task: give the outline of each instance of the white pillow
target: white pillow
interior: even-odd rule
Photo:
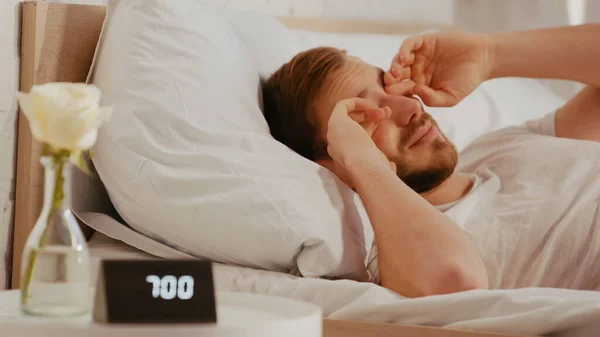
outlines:
[[[225,263],[287,272],[295,270],[306,276],[344,277],[359,280],[369,280],[365,265],[374,237],[368,218],[357,195],[326,170],[296,154],[272,138],[260,108],[260,77],[268,75],[300,50],[287,30],[274,18],[215,7],[214,1],[173,0],[114,0],[108,2],[108,12],[95,64],[93,81],[103,92],[102,104],[111,105],[115,110],[112,120],[102,128],[94,152],[94,163],[115,207],[123,218],[133,229],[194,256]]]
[[[547,88],[535,80],[519,78],[505,78],[485,82],[469,96],[454,107],[446,108],[437,108],[427,107],[426,110],[435,118],[445,135],[461,150],[473,140],[484,133],[511,125],[518,125],[528,120],[538,118],[560,107],[565,101],[554,94]],[[364,61],[385,70],[389,69],[390,63],[404,40],[409,35],[395,34],[351,34],[329,33],[296,30],[291,33],[303,44],[303,49],[326,45],[346,50],[351,55],[358,57]],[[431,33],[435,31],[426,31],[422,33]]]

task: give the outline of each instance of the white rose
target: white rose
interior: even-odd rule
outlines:
[[[29,121],[32,134],[35,139],[48,144],[57,149],[63,149],[75,152],[86,150],[92,147],[96,140],[99,127],[111,117],[112,109],[99,106],[101,92],[96,86],[79,83],[49,83],[41,85],[33,86],[29,93],[17,93],[17,99],[24,114]]]

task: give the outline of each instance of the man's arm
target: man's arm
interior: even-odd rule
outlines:
[[[555,121],[557,136],[578,139],[600,141],[600,24],[590,24],[588,25],[565,27],[518,32],[492,34],[488,37],[490,60],[490,78],[507,77],[522,77],[572,80],[589,85],[564,106],[557,111]]]
[[[361,197],[373,226],[378,247],[378,260],[382,286],[405,296],[412,297],[449,293],[478,288],[488,288],[487,271],[474,244],[460,228],[403,183],[395,174],[395,166],[376,146],[371,137],[372,130],[365,129],[359,124],[367,121],[376,123],[390,117],[391,110],[380,108],[374,103],[361,98],[343,100],[337,103],[329,119],[327,132],[328,152],[333,161],[335,170],[343,173]]]
[[[386,166],[368,158],[355,158],[354,162],[345,163],[352,181],[365,206],[373,226],[378,247],[378,260],[382,286],[408,297],[415,297],[458,292],[473,289],[488,289],[487,271],[476,247],[469,237],[455,224],[408,187]]]

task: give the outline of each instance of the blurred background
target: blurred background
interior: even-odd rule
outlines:
[[[600,22],[600,1],[594,0],[420,0],[215,0],[228,7],[284,16],[301,16],[343,18],[357,18],[373,20],[453,24],[473,32],[486,32],[518,30],[586,23],[591,22]],[[6,260],[10,259],[10,248],[6,238],[12,237],[10,233],[12,226],[14,205],[14,170],[17,110],[14,94],[18,88],[19,64],[20,0],[0,0],[0,251],[0,255]],[[560,81],[545,81],[544,83],[556,93],[565,98],[572,96],[579,88],[577,84]],[[53,2],[65,2],[89,4],[105,4],[106,0],[59,0]],[[0,288],[5,283],[3,266],[11,264],[0,263]]]

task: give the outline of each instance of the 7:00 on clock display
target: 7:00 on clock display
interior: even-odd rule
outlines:
[[[178,278],[172,275],[164,275],[162,278],[156,275],[148,275],[145,281],[152,284],[152,298],[161,298],[166,300],[170,300],[176,297],[181,300],[188,300],[192,298],[194,293],[194,281],[193,277],[186,275],[181,276]]]

